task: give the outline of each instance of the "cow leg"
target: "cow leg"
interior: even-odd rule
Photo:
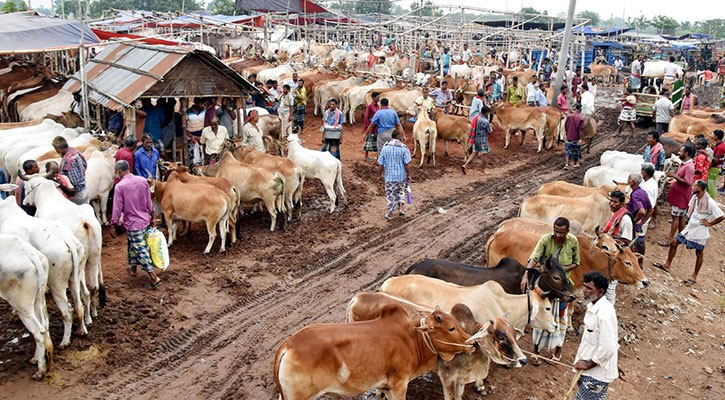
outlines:
[[[505,132],[505,141],[504,150],[508,149],[509,148],[510,138],[510,128],[511,127],[507,126]]]
[[[76,315],[78,322],[78,330],[77,334],[81,336],[86,336],[88,333],[84,317],[84,310],[87,308],[84,303],[82,294],[83,290],[88,290],[81,287],[80,276],[76,278],[71,278],[71,289]],[[77,273],[80,274],[80,271]]]
[[[444,400],[451,400],[456,399],[456,381],[455,377],[448,374],[440,375],[443,387]],[[441,371],[442,372],[439,367],[439,375]]]
[[[537,153],[539,153],[542,151],[544,142],[544,127],[543,127],[537,132],[538,131],[534,131],[537,137],[538,144],[538,148]]]
[[[331,202],[330,209],[330,213],[334,212],[335,207],[337,200],[337,196],[334,190],[333,186],[334,182],[324,185],[325,187],[326,192]]]
[[[465,385],[457,382],[454,385],[454,395],[456,400],[461,400],[465,389]]]
[[[103,226],[108,225],[109,221],[108,221],[107,217],[108,197],[109,199],[110,192],[100,193],[99,195],[101,222]]]
[[[219,232],[221,241],[220,252],[221,253],[225,252],[226,241],[226,237],[228,229],[229,222],[228,215],[225,213],[220,220],[216,224],[219,228]]]
[[[415,131],[413,135],[414,146],[414,150],[412,153],[412,158],[414,158],[416,157],[416,153],[418,148],[418,141],[415,136]],[[422,154],[422,151],[421,152]],[[422,155],[421,156],[422,158]]]
[[[449,156],[448,149],[448,140],[444,140],[444,151],[445,149],[444,153],[447,158]]]
[[[522,130],[521,131],[521,138],[520,147],[523,146],[525,139],[526,134],[528,130],[529,129],[524,129]]]
[[[275,206],[276,196],[273,194],[271,198],[266,198],[263,200],[265,207],[270,215],[271,221],[270,231],[274,231],[276,225],[277,213],[277,209]]]
[[[204,251],[204,255],[209,253],[216,238],[216,223],[210,220],[207,220],[206,223],[209,239],[206,247]]]
[[[408,381],[401,380],[399,381],[390,381],[388,382],[390,389],[390,396],[391,396],[389,400],[406,400],[407,387]]]
[[[31,307],[18,308],[14,307],[12,308],[18,312],[18,315],[24,325],[32,335],[36,343],[36,347],[33,359],[37,362],[38,370],[32,377],[37,380],[42,379],[47,371],[46,354],[52,352],[52,343],[49,336],[48,331],[43,328],[41,323]],[[45,347],[49,342],[49,348]]]
[[[66,279],[62,279],[63,277],[58,276],[58,271],[50,272],[48,280],[48,285],[51,291],[52,296],[61,313],[64,326],[64,331],[62,340],[58,348],[64,348],[70,344],[71,330],[73,317],[66,293],[68,279],[69,277],[65,276]]]
[[[424,143],[421,141],[420,153],[421,155],[420,159],[419,168],[422,168],[422,164],[423,165],[426,152],[426,143]],[[416,142],[417,144],[417,140],[413,142]]]

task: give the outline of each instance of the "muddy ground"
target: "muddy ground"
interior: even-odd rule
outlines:
[[[342,152],[347,202],[332,214],[327,213],[328,201],[319,182],[305,182],[303,219],[290,223],[285,231],[268,232],[268,218],[261,214],[245,215],[240,241],[219,255],[217,241],[210,256],[202,255],[207,240],[204,228],[197,226],[171,248],[172,265],[162,276],[164,283],[157,291],[146,290],[144,278],[130,278],[125,271],[126,238],[111,239],[105,229],[103,263],[108,301],[86,338],[74,336],[69,349],[57,350],[49,377],[40,382],[31,381],[33,343],[21,323],[13,318],[6,303],[0,303],[0,399],[56,398],[135,399],[277,399],[272,376],[272,359],[279,342],[309,323],[343,321],[346,303],[357,291],[376,290],[384,280],[422,259],[438,257],[480,265],[484,260],[484,244],[500,222],[516,215],[519,203],[547,181],[562,180],[580,183],[586,168],[597,164],[600,153],[611,148],[633,152],[641,150],[648,127],[639,126],[635,135],[615,137],[617,111],[610,108],[617,93],[601,88],[598,100],[601,131],[579,169],[563,171],[563,147],[538,153],[530,135],[521,148],[515,138],[510,151],[502,151],[503,133],[498,129],[491,135],[490,175],[483,175],[475,165],[465,177],[459,170],[463,155],[460,145],[449,145],[450,157],[443,156],[443,145],[439,141],[437,166],[412,167],[414,201],[406,217],[387,223],[383,218],[382,176],[374,163],[362,160],[362,124],[345,130]],[[617,381],[610,386],[610,399],[725,399],[725,337],[723,284],[725,257],[723,223],[714,229],[698,284],[690,290],[680,283],[691,271],[695,255],[684,250],[677,254],[672,277],[650,267],[652,261],[662,260],[666,252],[654,243],[664,237],[668,218],[665,204],[660,209],[658,226],[648,239],[645,273],[653,284],[642,290],[620,285],[616,306],[620,325],[620,365],[629,375],[629,382]],[[562,399],[574,374],[567,368],[546,364],[511,370],[493,366],[487,381],[490,393],[482,397],[469,386],[464,399]],[[437,376],[430,374],[410,383],[408,399],[443,399]],[[307,147],[318,147],[320,121],[309,113],[303,138]],[[58,311],[48,297],[52,338],[58,344],[63,331]],[[581,337],[571,334],[565,343],[563,361],[571,364]],[[526,351],[532,348],[529,334],[519,342]],[[408,144],[412,147],[411,124],[407,123]]]

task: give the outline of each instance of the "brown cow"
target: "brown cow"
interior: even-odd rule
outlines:
[[[466,383],[476,382],[476,389],[481,392],[484,390],[483,380],[487,377],[491,360],[498,364],[515,368],[524,366],[527,361],[516,341],[516,332],[505,318],[497,318],[487,322],[485,326],[476,321],[470,309],[463,304],[458,303],[451,310],[451,314],[465,332],[475,338],[479,345],[472,354],[461,353],[455,356],[453,360],[449,362],[438,360],[437,371],[443,385],[445,400],[452,399],[460,400]],[[434,311],[431,308],[417,304],[391,294],[382,292],[362,292],[354,296],[347,305],[347,322],[372,320],[378,317],[385,306],[389,304],[396,304],[403,308],[411,318],[420,318],[420,314]]]
[[[603,83],[608,84],[612,84],[616,77],[618,72],[616,68],[612,66],[606,65],[602,65],[592,64],[590,65],[591,75],[594,77],[602,78]]]
[[[537,107],[546,113],[546,128],[547,134],[544,141],[548,141],[547,149],[551,149],[555,141],[564,134],[564,128],[565,116],[558,108],[550,106],[543,107]]]
[[[593,117],[585,118],[584,124],[584,128],[581,135],[581,142],[586,141],[587,145],[586,152],[589,153],[591,148],[591,144],[598,131],[598,121]]]
[[[502,73],[506,78],[507,82],[511,81],[514,77],[518,77],[518,82],[522,85],[527,85],[531,80],[535,73],[535,71],[530,69],[522,70],[521,69],[511,70],[504,69]]]
[[[444,140],[445,155],[448,156],[448,150],[447,146],[449,141],[455,141],[460,144],[463,150],[464,162],[468,154],[468,141],[467,141],[470,130],[470,121],[465,117],[446,114],[440,109],[436,107],[434,118],[437,130],[437,137]]]
[[[32,104],[40,102],[57,94],[65,83],[64,81],[56,82],[50,80],[45,82],[42,87],[25,94],[19,96],[13,99],[9,104],[10,112],[13,118],[19,119],[20,112]]]
[[[609,198],[609,193],[615,189],[624,191],[626,185],[619,185],[616,187],[613,185],[603,185],[599,187],[587,187],[563,181],[552,181],[542,185],[536,193],[540,195],[551,195],[567,197],[586,197],[593,193],[599,193],[605,198]]]
[[[683,144],[689,140],[690,142],[694,142],[694,135],[686,134],[688,133],[678,132],[669,131],[662,134],[660,138],[667,138],[672,139],[676,141],[681,144]]]
[[[233,154],[236,159],[241,162],[277,171],[284,176],[286,182],[284,195],[285,201],[285,207],[288,212],[288,221],[292,216],[293,212],[297,218],[301,217],[301,198],[305,177],[304,171],[295,164],[292,160],[285,158],[263,153],[251,147],[241,145],[233,150]]]
[[[636,285],[640,288],[648,286],[649,281],[644,275],[638,264],[638,260],[642,256],[633,252],[629,247],[623,247],[614,242],[609,235],[597,231],[598,239],[595,243],[584,235],[577,235],[580,249],[581,265],[570,272],[570,277],[574,283],[573,287],[575,291],[581,291],[584,274],[591,271],[599,271],[610,279],[616,280],[623,283]],[[486,245],[486,264],[494,265],[505,256],[509,256],[526,265],[532,252],[542,235],[520,229],[497,232],[491,236]]]
[[[601,196],[599,193],[593,192],[585,197],[567,197],[541,194],[532,196],[523,201],[520,207],[519,217],[526,218],[548,223],[552,223],[559,217],[563,217],[581,222],[583,232],[593,233],[597,227],[602,226],[606,223],[611,215],[608,198]]]
[[[371,388],[386,387],[390,392],[389,400],[405,400],[408,382],[433,369],[439,356],[445,361],[451,361],[455,355],[464,351],[473,352],[473,347],[466,344],[469,338],[451,315],[438,310],[425,314],[420,318],[411,318],[397,303],[384,306],[379,318],[369,321],[340,324],[316,324],[305,327],[283,342],[276,353],[274,364],[274,378],[281,400],[311,400],[325,394],[344,396],[356,396]]]
[[[718,114],[712,114],[709,119],[704,120],[701,118],[685,115],[677,115],[670,120],[668,131],[688,133],[693,135],[701,133],[712,137],[712,132],[717,129],[725,129],[725,120]]]
[[[537,107],[530,107],[526,106],[516,107],[508,103],[498,103],[493,105],[492,110],[495,114],[500,127],[505,131],[505,144],[504,149],[508,149],[510,142],[510,135],[512,130],[518,130],[522,131],[521,146],[523,144],[527,130],[534,130],[538,143],[538,152],[542,151],[544,139],[544,131],[547,121],[547,113]]]
[[[177,233],[177,226],[175,221],[180,220],[191,222],[205,222],[210,239],[203,253],[208,254],[216,238],[216,228],[219,227],[221,243],[220,252],[224,252],[228,225],[228,213],[232,206],[231,199],[222,191],[207,184],[185,184],[180,181],[164,182],[148,179],[152,196],[160,205],[168,225],[169,246],[172,245]]]

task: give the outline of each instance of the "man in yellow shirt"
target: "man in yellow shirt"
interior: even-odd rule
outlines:
[[[510,84],[506,91],[506,101],[516,106],[523,100],[525,91],[523,86],[518,83],[518,77],[513,77],[511,86]]]
[[[300,133],[304,128],[304,119],[306,112],[307,95],[303,79],[299,79],[297,82],[298,86],[293,92],[294,98],[294,107],[295,105],[294,113],[291,117],[290,121],[292,121],[295,127],[299,127]]]
[[[414,102],[418,107],[424,107],[430,116],[434,112],[435,106],[435,100],[431,97],[429,93],[430,91],[428,87],[423,87],[422,92],[422,96],[418,97]]]
[[[213,117],[209,126],[205,127],[202,131],[200,139],[200,143],[204,146],[204,151],[205,157],[204,164],[207,165],[212,162],[216,162],[221,154],[228,136],[228,132],[224,126],[220,126],[216,117]]]

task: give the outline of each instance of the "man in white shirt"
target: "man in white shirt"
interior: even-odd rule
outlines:
[[[624,66],[624,64],[622,60],[618,55],[614,62],[614,66],[617,70],[620,73]]]
[[[592,95],[595,99],[597,94],[597,89],[596,82],[593,78],[592,80],[588,82],[589,91]]]
[[[290,86],[290,91],[294,91],[298,86],[297,82],[299,78],[297,72],[293,72],[291,80],[285,83]]]
[[[200,142],[204,146],[205,158],[205,164],[209,164],[212,160],[216,161],[219,157],[223,149],[225,143],[228,137],[228,133],[225,127],[219,125],[217,117],[215,115],[210,122],[210,125],[204,128],[201,133]]]
[[[669,123],[674,113],[674,106],[668,96],[668,91],[663,90],[658,100],[653,104],[653,116],[655,120],[657,133],[662,134],[668,130]]]
[[[693,195],[689,203],[687,213],[689,220],[685,228],[671,242],[667,260],[664,264],[660,263],[653,263],[654,266],[669,272],[671,264],[677,252],[677,248],[680,244],[684,244],[687,249],[694,249],[696,255],[695,268],[692,276],[684,281],[685,286],[691,286],[696,283],[697,277],[702,265],[704,249],[710,236],[709,232],[709,228],[721,222],[725,219],[725,215],[716,202],[706,193],[707,187],[707,183],[702,181],[696,181],[692,187]]]
[[[536,106],[536,78],[534,75],[526,86],[526,101],[527,105],[532,106]]]
[[[642,226],[642,234],[646,234],[648,228],[651,223],[653,230],[655,226],[654,222],[657,209],[657,201],[659,194],[659,187],[657,182],[654,178],[655,166],[648,162],[642,164],[641,172],[642,178],[642,182],[640,186],[647,194],[653,209],[652,215]]]
[[[641,85],[641,79],[643,59],[642,55],[639,55],[636,60],[632,63],[631,67],[630,84],[630,89],[633,91],[640,89]]]
[[[598,271],[585,273],[583,280],[583,290],[585,298],[588,302],[584,320],[585,329],[575,359],[574,368],[583,372],[578,381],[578,390],[576,399],[585,400],[602,400],[606,398],[609,384],[621,375],[618,368],[618,323],[615,309],[605,296],[608,283],[607,278]],[[622,380],[626,379],[625,374],[621,373]]]
[[[594,97],[589,90],[587,83],[581,86],[583,91],[581,94],[581,102],[582,108],[581,113],[583,117],[591,117],[594,112]]]
[[[468,44],[463,44],[463,49],[461,53],[461,60],[463,63],[467,63],[471,60],[472,56],[472,51],[468,48]]]
[[[664,78],[663,82],[670,90],[672,85],[672,84],[677,77],[680,69],[678,65],[674,63],[675,59],[673,56],[669,56],[669,63],[665,64],[664,69]]]

